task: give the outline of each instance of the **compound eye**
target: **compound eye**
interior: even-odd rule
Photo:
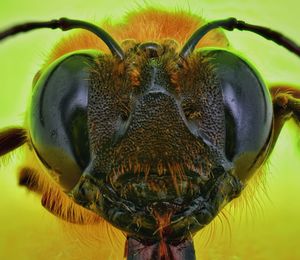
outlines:
[[[236,173],[243,181],[250,177],[252,171],[252,167],[260,155],[269,140],[273,114],[271,98],[265,85],[257,72],[245,60],[234,54],[228,51],[222,50],[208,50],[203,52],[210,60],[219,79],[222,91],[225,113],[226,130],[225,151],[227,158],[235,163]]]
[[[90,69],[93,63],[93,56],[86,53],[75,53],[62,58],[54,63],[50,67],[39,79],[34,88],[30,110],[29,126],[33,146],[37,154],[43,163],[58,174],[58,179],[61,186],[67,191],[71,190],[74,187],[81,175],[83,170],[87,165],[90,159],[87,115],[89,84]]]

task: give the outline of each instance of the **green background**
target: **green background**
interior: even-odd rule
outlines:
[[[239,214],[240,220],[235,217],[230,217],[231,235],[229,229],[222,225],[221,235],[216,231],[217,237],[222,236],[221,240],[217,238],[210,239],[208,244],[203,245],[201,237],[197,237],[197,250],[201,251],[205,259],[222,259],[224,254],[230,259],[300,259],[299,239],[300,227],[299,221],[300,217],[300,171],[300,136],[297,128],[290,122],[282,133],[267,168],[266,191],[257,196],[257,201],[253,201],[254,209],[246,210]],[[250,23],[267,26],[284,33],[300,44],[300,2],[296,0],[226,1],[217,0],[195,1],[137,1],[129,2],[108,0],[102,1],[56,1],[12,1],[2,0],[0,4],[0,28],[5,28],[16,23],[32,20],[47,20],[64,16],[70,18],[97,21],[106,18],[110,18],[114,21],[120,21],[128,11],[147,5],[172,10],[181,8],[203,16],[208,19],[218,19],[232,16]],[[22,122],[30,94],[32,78],[41,65],[54,44],[65,33],[60,31],[53,31],[45,29],[10,38],[0,44],[0,128]],[[22,249],[17,240],[26,238],[26,228],[32,219],[38,220],[37,214],[40,214],[38,202],[23,189],[17,187],[13,166],[18,162],[12,162],[10,166],[2,167],[0,174],[0,258],[17,259],[17,254],[7,251],[7,245],[11,246],[12,252],[15,248]],[[268,84],[279,83],[287,83],[300,86],[300,59],[278,46],[250,33],[240,32],[228,32],[227,35],[232,45],[237,52],[248,58],[256,67]],[[21,259],[26,259],[29,254],[25,249]],[[219,247],[225,240],[227,251]],[[58,255],[55,259],[64,259]]]

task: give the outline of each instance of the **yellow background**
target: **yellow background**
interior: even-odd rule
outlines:
[[[223,217],[212,224],[215,228],[210,228],[197,236],[195,245],[199,259],[251,259],[300,259],[300,201],[300,156],[299,152],[300,144],[299,132],[293,124],[289,123],[283,130],[267,169],[265,191],[260,191],[242,212],[225,213],[230,223],[229,225]],[[88,245],[79,246],[78,238],[64,235],[64,228],[40,206],[38,199],[24,189],[17,187],[15,169],[18,159],[0,168],[0,259],[95,259],[88,256],[91,250]],[[64,33],[45,29],[17,36],[0,43],[0,128],[22,122],[30,91],[32,78],[53,45]],[[300,4],[297,0],[273,1],[269,0],[241,1],[210,0],[202,1],[173,1],[146,1],[148,5],[170,9],[181,8],[203,16],[208,19],[218,19],[233,16],[251,23],[267,26],[282,32],[300,43]],[[33,1],[2,0],[0,4],[0,29],[16,23],[31,20],[47,20],[64,16],[76,19],[89,19],[96,21],[109,17],[114,21],[120,20],[125,13],[144,5],[145,1],[127,2],[110,0],[96,1],[69,0]],[[268,83],[284,82],[300,86],[300,59],[282,48],[250,33],[242,32],[228,32],[227,34],[234,48],[253,63]],[[105,259],[99,251],[97,259]],[[90,238],[82,238],[88,244]],[[119,252],[119,258],[123,252]]]

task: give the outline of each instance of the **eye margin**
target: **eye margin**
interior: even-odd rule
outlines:
[[[273,108],[270,94],[262,78],[253,65],[244,58],[227,49],[207,47],[198,49],[197,53],[204,56],[213,67],[214,72],[220,81],[220,86],[222,89],[223,101],[225,116],[225,130],[226,128],[224,153],[229,160],[234,162],[236,173],[241,180],[248,180],[259,166],[261,166],[268,154],[270,139],[272,134],[273,114]],[[246,109],[244,115],[237,114],[232,108],[232,97],[226,93],[226,87],[230,86],[231,82],[231,90],[237,87],[239,91],[246,91],[243,96],[238,97],[234,97],[235,101],[243,104]],[[257,84],[250,85],[250,80]],[[236,79],[245,81],[237,82]],[[253,91],[256,86],[257,92]],[[248,131],[243,132],[246,128]]]

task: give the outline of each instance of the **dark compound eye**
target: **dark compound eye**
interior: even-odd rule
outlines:
[[[30,133],[33,145],[40,159],[51,169],[55,170],[59,175],[59,181],[62,187],[68,190],[72,189],[77,182],[81,175],[83,170],[87,165],[90,159],[87,117],[88,96],[90,81],[89,82],[91,64],[93,64],[93,55],[86,53],[76,53],[63,58],[51,65],[49,69],[41,76],[33,90],[32,102],[30,110]]]
[[[214,67],[214,70],[218,77],[222,91],[224,104],[225,114],[226,129],[225,152],[228,159],[235,162],[236,168],[236,172],[241,179],[248,179],[249,170],[253,165],[262,150],[267,143],[270,135],[272,120],[272,103],[267,88],[258,74],[246,61],[234,54],[224,50],[208,50],[203,53],[212,60],[211,61]]]

